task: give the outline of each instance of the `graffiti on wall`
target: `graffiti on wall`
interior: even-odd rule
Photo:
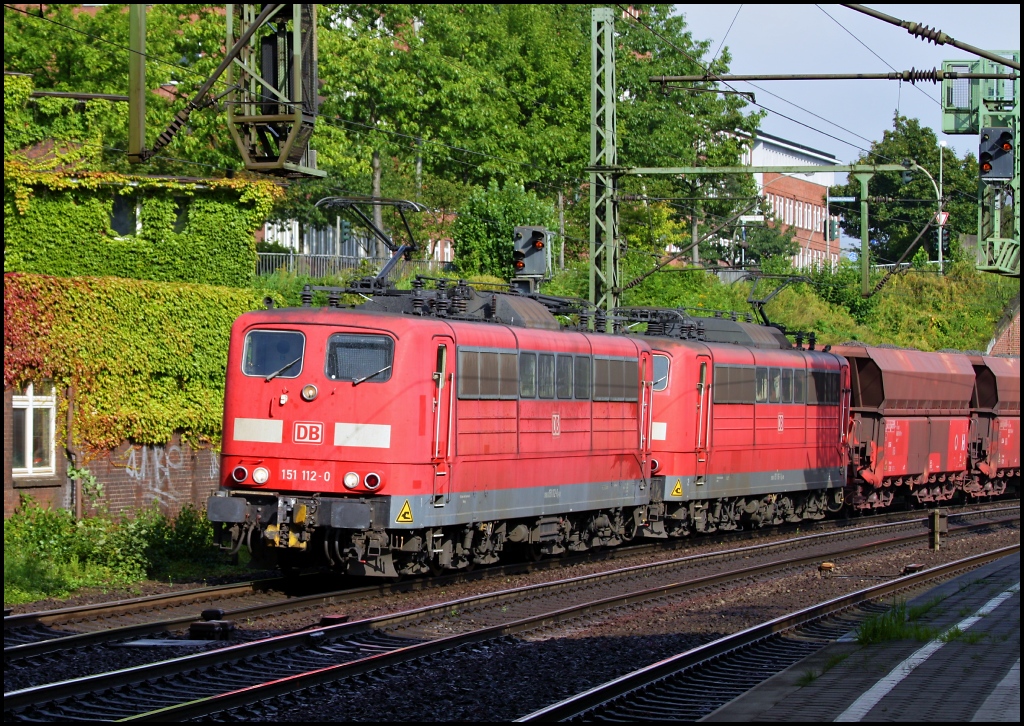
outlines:
[[[164,506],[170,506],[178,503],[180,499],[189,499],[189,490],[175,491],[172,485],[172,473],[182,469],[184,456],[179,445],[170,444],[165,446],[145,445],[131,447],[126,454],[126,475],[142,487],[143,497],[143,505],[147,505],[155,501]]]

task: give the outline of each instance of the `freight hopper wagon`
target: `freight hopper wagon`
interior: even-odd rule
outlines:
[[[615,544],[637,532],[650,491],[649,431],[652,360],[649,346],[641,339],[563,330],[544,306],[526,297],[482,294],[463,285],[429,297],[393,291],[354,309],[340,307],[273,309],[241,315],[233,327],[228,360],[222,460],[222,492],[208,501],[208,518],[221,524],[236,549],[244,545],[274,555],[284,566],[323,562],[350,574],[390,576],[463,568],[496,561],[506,547],[518,546],[536,555]]]
[[[1002,495],[1009,485],[1018,488],[1020,463],[1019,444],[1019,358],[999,358],[951,353],[929,353],[904,349],[845,346],[838,351],[850,361],[852,392],[850,430],[851,476],[849,504],[861,510],[890,506],[897,497],[923,503],[950,501],[960,491],[971,497]]]

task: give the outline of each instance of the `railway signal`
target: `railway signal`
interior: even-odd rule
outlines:
[[[513,264],[515,276],[523,276],[544,278],[547,273],[547,254],[546,247],[548,236],[547,229],[542,227],[523,226],[515,228],[513,242]]]
[[[1014,172],[1014,138],[1011,127],[988,127],[981,130],[979,150],[979,167],[981,179],[995,179],[1008,180],[1013,178]]]

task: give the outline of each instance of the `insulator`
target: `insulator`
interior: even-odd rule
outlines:
[[[332,291],[329,295],[328,302],[328,307],[335,308],[339,307],[340,299],[340,293],[336,291]]]
[[[312,304],[313,294],[311,289],[309,285],[305,285],[301,293],[301,301],[303,307],[310,307]]]
[[[907,28],[908,32],[915,36],[939,45],[945,44],[950,38],[944,33],[936,28],[932,28],[926,25],[912,22],[909,22]]]
[[[911,70],[902,72],[901,76],[903,81],[908,81],[913,84],[917,82],[925,82],[930,81],[936,84],[940,79],[940,72],[936,69],[916,69],[912,68]]]
[[[698,340],[703,341],[706,339],[705,329],[703,321],[698,320],[696,324],[697,336],[696,336]]]

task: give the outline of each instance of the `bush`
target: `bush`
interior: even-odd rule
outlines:
[[[43,508],[29,498],[23,498],[20,507],[4,523],[4,598],[7,605],[51,597],[64,597],[82,587],[126,586],[147,578],[162,578],[170,572],[184,570],[190,572],[195,565],[205,568],[214,563],[217,551],[213,545],[213,531],[203,512],[188,504],[173,521],[154,508],[142,511],[134,518],[118,522],[105,515],[76,520],[68,510]]]

